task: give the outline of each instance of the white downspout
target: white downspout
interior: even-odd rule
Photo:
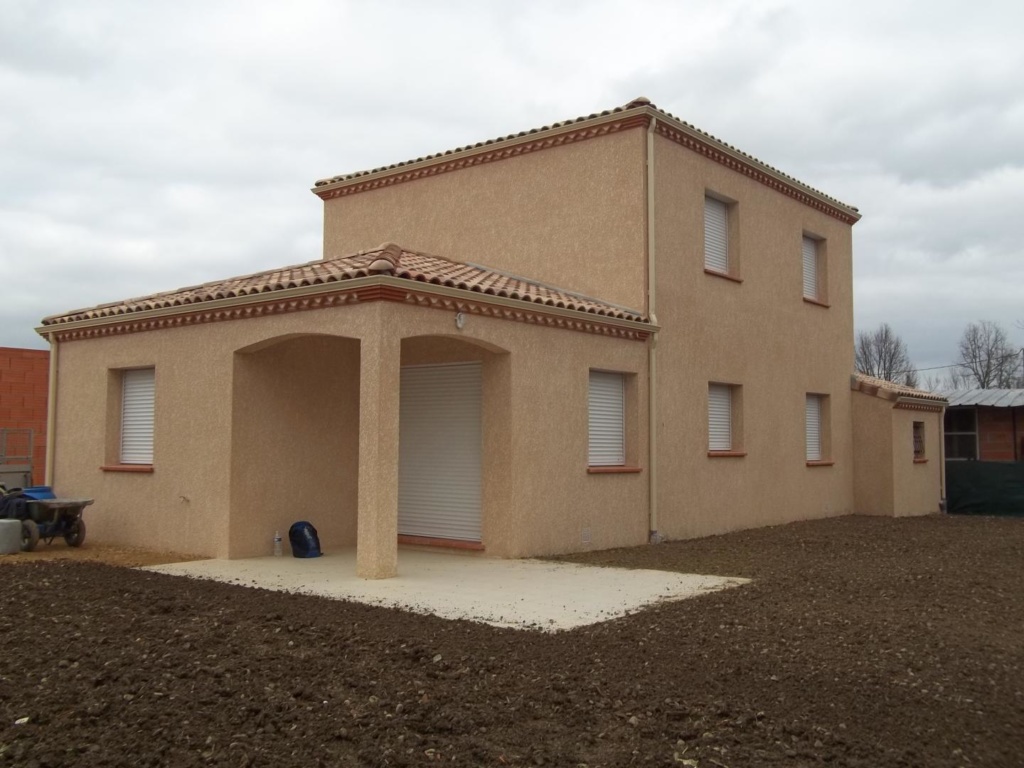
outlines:
[[[57,379],[59,346],[55,333],[50,333],[49,338],[50,346],[48,382],[47,419],[45,465],[45,484],[50,486],[54,485],[54,466],[57,396]]]
[[[648,427],[649,499],[649,542],[659,543],[663,540],[658,529],[657,460],[657,332],[650,336],[648,351],[648,403],[649,423]],[[646,169],[647,195],[647,268],[648,283],[647,290],[647,310],[649,319],[652,324],[657,325],[656,313],[656,262],[655,219],[654,154],[654,134],[657,118],[651,114],[646,139],[647,165]]]

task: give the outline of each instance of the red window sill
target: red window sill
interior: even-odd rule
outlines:
[[[803,299],[804,302],[810,304],[826,308],[830,308],[830,304],[810,297],[804,296]]]
[[[425,546],[430,546],[479,551],[484,551],[485,547],[482,542],[477,542],[471,541],[406,535],[398,535],[398,544]]]
[[[739,458],[747,456],[747,452],[743,451],[712,451],[708,450],[707,454],[709,458]]]
[[[587,469],[588,474],[630,474],[642,472],[642,468],[633,466],[589,466]]]
[[[738,283],[742,283],[743,279],[733,275],[706,268],[704,270],[705,274],[721,278]]]
[[[118,464],[116,465],[104,465],[99,468],[103,471],[106,472],[144,473],[153,473],[154,469],[152,464]]]
[[[817,461],[807,461],[805,466],[812,467],[832,466],[836,463],[832,460],[819,460]]]
[[[924,464],[928,463],[928,459],[926,458],[914,458],[914,460],[913,460],[915,464]]]

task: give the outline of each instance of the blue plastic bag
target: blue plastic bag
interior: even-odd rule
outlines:
[[[301,521],[293,523],[289,530],[289,538],[294,558],[311,558],[321,556],[320,542],[315,528],[309,521]]]

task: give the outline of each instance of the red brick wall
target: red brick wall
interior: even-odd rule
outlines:
[[[977,410],[978,420],[979,457],[983,461],[1013,461],[1020,457],[1020,442],[1023,437],[1024,419],[1019,412],[1024,410],[1020,408],[999,408],[978,406]],[[1014,431],[1014,422],[1016,418],[1016,437]],[[1017,452],[1015,455],[1015,438],[1017,442]]]
[[[44,350],[34,350],[0,347],[0,428],[29,428],[34,429],[33,484],[44,483],[46,446],[49,352]]]

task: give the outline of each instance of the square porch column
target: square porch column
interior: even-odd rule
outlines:
[[[389,332],[384,302],[373,308],[380,314],[375,332],[360,341],[360,381],[357,552],[357,576],[368,579],[390,578],[397,575],[399,423],[401,339]]]

